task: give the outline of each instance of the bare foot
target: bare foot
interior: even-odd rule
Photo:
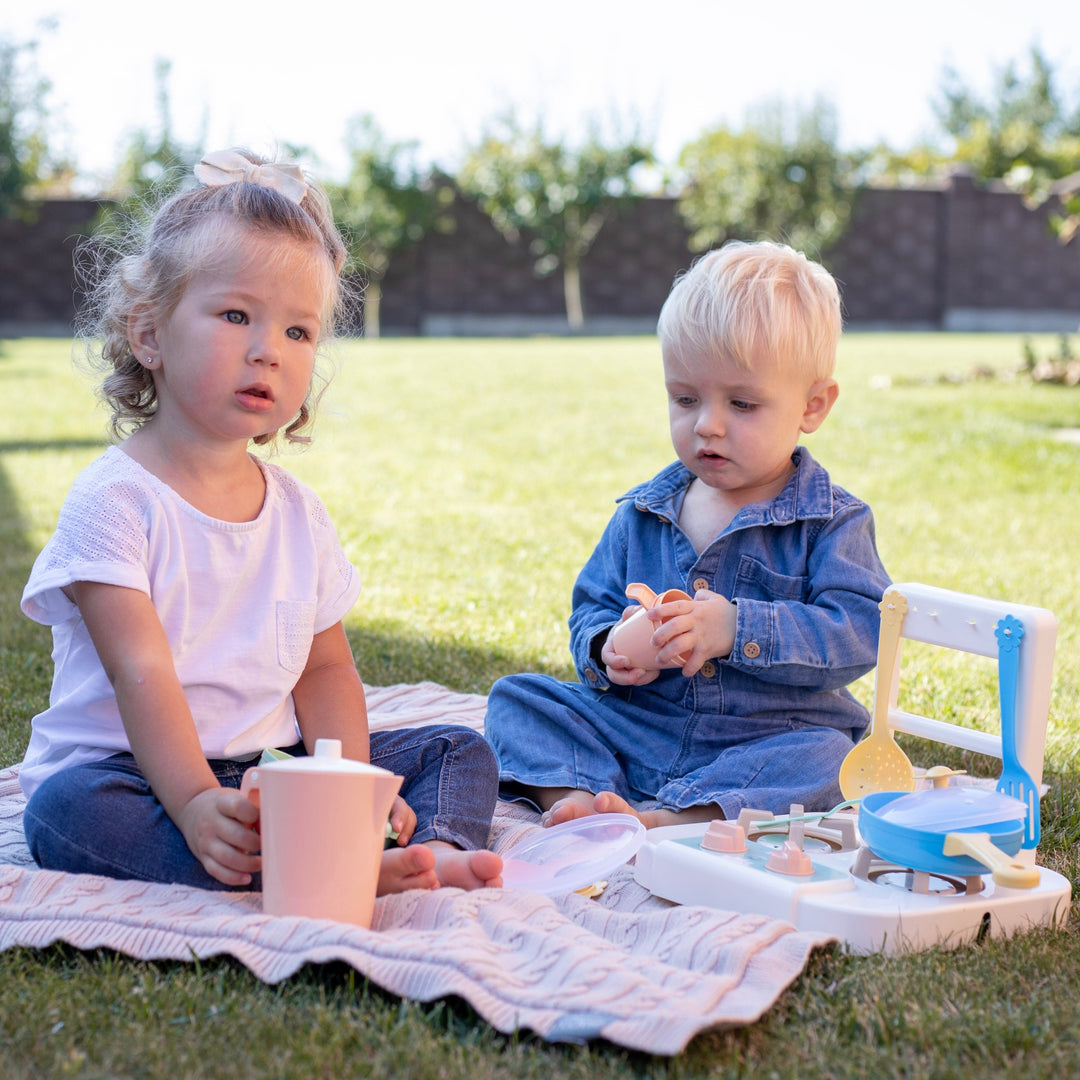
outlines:
[[[593,796],[585,792],[574,792],[555,803],[542,817],[542,824],[546,826],[581,817],[598,814],[620,813],[635,817],[648,829],[671,825],[707,821],[723,818],[723,812],[715,805],[691,807],[681,812],[662,808],[650,810],[638,810],[622,797],[613,792],[605,791]]]
[[[377,890],[378,896],[415,889],[433,889],[439,887],[439,878],[436,871],[436,857],[433,851],[422,844],[392,848],[382,854]]]
[[[423,846],[434,855],[435,869],[439,884],[449,887],[457,887],[467,890],[489,887],[497,888],[502,886],[502,858],[487,849],[468,851],[440,841],[431,841]]]
[[[580,790],[572,790],[555,801],[542,813],[541,824],[546,827],[558,824],[597,813],[594,803],[596,798],[592,793]]]

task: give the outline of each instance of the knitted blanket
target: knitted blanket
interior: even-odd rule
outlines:
[[[330,921],[263,915],[259,893],[224,893],[38,870],[29,855],[22,832],[23,799],[15,766],[0,772],[0,947],[44,947],[60,940],[80,949],[108,948],[144,960],[186,960],[230,954],[268,984],[285,979],[307,963],[343,961],[390,993],[423,1002],[458,995],[501,1033],[527,1028],[548,1040],[579,1042],[599,1037],[636,1051],[676,1055],[697,1033],[712,1027],[750,1024],[762,1016],[803,968],[812,949],[831,940],[764,917],[674,905],[654,897],[635,882],[629,865],[608,876],[609,886],[597,900],[576,894],[554,897],[507,889],[415,891],[377,899],[371,930]],[[425,683],[367,689],[372,729],[455,722],[482,730],[486,699]],[[501,854],[539,826],[537,814],[500,802],[492,830],[491,846]]]

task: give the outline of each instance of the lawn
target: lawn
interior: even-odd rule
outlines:
[[[1074,1075],[1080,1034],[1080,944],[1075,911],[1067,930],[889,959],[820,952],[767,1016],[752,1028],[704,1034],[674,1061],[633,1055],[605,1044],[568,1048],[494,1033],[459,1001],[422,1006],[390,998],[343,966],[311,967],[278,987],[263,986],[234,961],[144,965],[113,954],[14,950],[0,955],[0,1072],[6,1077],[469,1077],[933,1077]],[[566,629],[571,584],[621,493],[671,460],[657,349],[651,338],[407,341],[341,342],[311,449],[278,459],[319,490],[366,587],[346,626],[361,672],[370,685],[433,680],[460,691],[483,692],[504,672],[532,669],[571,678]],[[1080,391],[1007,377],[1021,355],[1021,338],[1009,335],[852,335],[841,343],[838,406],[808,444],[838,481],[874,506],[881,554],[895,581],[914,580],[1049,608],[1059,619],[1040,860],[1077,882],[1080,829],[1080,578],[1073,565],[1080,543]],[[32,715],[46,704],[51,670],[49,633],[19,615],[18,596],[74,474],[103,447],[105,419],[65,340],[24,339],[0,343],[0,765],[21,759]],[[927,649],[913,652],[908,708],[993,730],[997,708],[994,667],[981,659]],[[995,761],[907,743],[911,754],[994,775]],[[1057,349],[1056,338],[1035,337],[1040,355]],[[868,703],[872,683],[864,678],[855,690]],[[977,366],[995,371],[994,378],[969,378]]]

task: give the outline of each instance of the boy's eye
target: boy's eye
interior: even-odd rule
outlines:
[[[240,325],[246,322],[246,317],[243,312],[234,309],[224,312],[224,318],[229,322]]]
[[[754,404],[743,400],[736,399],[731,402],[733,408],[737,411],[751,411],[755,408]]]
[[[697,399],[691,395],[677,395],[672,399],[679,407],[687,408],[692,407],[696,402]]]

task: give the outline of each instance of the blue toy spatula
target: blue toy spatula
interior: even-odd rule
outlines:
[[[1023,768],[1018,757],[1016,725],[1016,704],[1019,668],[1019,651],[1024,632],[1021,620],[1007,614],[996,624],[995,633],[999,647],[999,685],[1002,750],[1002,772],[996,787],[999,792],[1018,798],[1028,806],[1022,848],[1036,848],[1040,838],[1040,797],[1038,787],[1029,773]]]

